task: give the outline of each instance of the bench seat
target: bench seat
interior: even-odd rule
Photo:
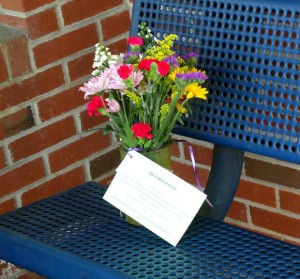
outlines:
[[[63,193],[9,213],[0,217],[0,258],[14,263],[48,278],[58,279],[63,278],[169,278],[179,279],[196,278],[300,278],[300,248],[295,246],[241,229],[221,222],[197,217],[176,247],[172,246],[145,228],[130,225],[120,216],[120,212],[101,198],[107,188],[94,182],[88,182]]]

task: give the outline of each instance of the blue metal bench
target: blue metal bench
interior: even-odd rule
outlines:
[[[138,22],[147,22],[158,38],[173,32],[180,36],[177,47],[182,52],[195,49],[200,54],[199,67],[206,70],[209,77],[210,96],[208,102],[192,103],[194,114],[185,120],[185,126],[176,128],[174,133],[215,143],[213,163],[206,191],[215,208],[204,207],[200,215],[195,219],[182,239],[175,248],[144,228],[131,226],[119,217],[119,212],[101,198],[106,187],[90,182],[58,195],[7,214],[0,218],[0,258],[36,272],[48,278],[240,278],[300,278],[300,247],[292,245],[241,229],[221,222],[225,215],[237,187],[242,166],[244,151],[252,152],[300,164],[299,123],[299,68],[300,50],[299,37],[300,9],[298,1],[266,0],[257,1],[203,0],[134,0],[131,34],[136,34]]]

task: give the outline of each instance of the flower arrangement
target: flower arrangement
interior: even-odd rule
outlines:
[[[106,115],[110,121],[103,133],[114,131],[120,139],[121,145],[125,150],[136,148],[145,152],[157,149],[171,142],[171,132],[175,125],[182,123],[181,116],[189,111],[189,99],[194,98],[207,99],[208,89],[203,85],[208,78],[204,72],[195,67],[199,55],[193,52],[181,56],[174,52],[174,43],[178,37],[174,34],[168,35],[162,40],[156,39],[145,23],[140,23],[140,31],[136,37],[128,37],[129,50],[125,54],[113,55],[108,48],[99,43],[96,47],[92,78],[79,89],[85,93],[83,98],[89,100],[87,111],[89,116]]]

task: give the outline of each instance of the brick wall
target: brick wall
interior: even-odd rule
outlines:
[[[101,181],[112,175],[119,161],[115,140],[109,136],[103,137],[100,131],[86,132],[90,128],[101,127],[105,120],[101,118],[95,119],[89,118],[86,113],[86,105],[83,99],[83,93],[78,91],[83,82],[87,80],[91,72],[94,53],[94,45],[101,40],[115,52],[125,51],[128,34],[132,1],[124,0],[97,1],[93,0],[63,0],[59,1],[49,0],[0,0],[0,214],[59,192],[89,180]],[[0,261],[0,278],[8,278],[19,271],[15,268]]]
[[[246,153],[244,163],[241,180],[234,201],[224,221],[233,224],[295,244],[300,246],[300,167],[293,164],[268,158],[262,156]],[[189,159],[188,148],[180,143],[179,148],[173,149],[175,168],[175,172],[184,179],[191,183],[195,184],[193,173]],[[206,143],[189,140],[193,144],[202,182],[205,185],[209,172],[209,167],[211,163],[212,154],[211,145]],[[186,165],[182,166],[183,161]]]
[[[112,136],[102,136],[100,131],[87,132],[88,129],[104,126],[105,118],[88,118],[82,93],[77,90],[90,75],[95,43],[102,41],[115,52],[125,51],[130,21],[130,11],[133,0],[114,0],[106,1],[84,0],[13,0],[0,0],[0,214],[4,213],[74,186],[89,180],[106,181],[110,179],[119,161],[117,145]],[[288,241],[300,244],[300,169],[294,165],[247,154],[245,161],[242,179],[236,198],[225,221]],[[185,180],[195,183],[186,145],[180,143],[172,148],[174,172]],[[191,140],[197,155],[196,158],[202,184],[207,180],[212,151],[209,144]],[[19,271],[10,265],[0,262],[3,268],[0,272],[0,278],[8,278]]]

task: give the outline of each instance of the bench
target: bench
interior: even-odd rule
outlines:
[[[132,17],[131,34],[136,34],[139,22],[147,22],[158,38],[173,32],[180,36],[175,48],[181,52],[195,50],[200,54],[199,67],[205,70],[210,78],[208,84],[210,95],[208,101],[200,103],[196,101],[192,104],[193,114],[184,120],[185,125],[175,128],[174,133],[181,135],[214,143],[213,161],[206,191],[215,208],[204,206],[176,248],[170,245],[143,227],[133,227],[119,217],[119,212],[101,198],[107,188],[94,182],[90,182],[0,217],[0,258],[38,273],[47,278],[200,278],[300,278],[300,247],[251,232],[222,222],[238,185],[245,151],[259,154],[300,164],[299,125],[299,67],[300,51],[299,36],[300,10],[298,1],[266,0],[257,1],[205,0],[135,0]]]

